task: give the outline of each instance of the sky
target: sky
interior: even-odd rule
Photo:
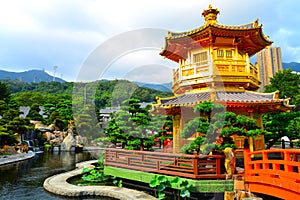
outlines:
[[[246,24],[258,18],[263,27],[264,34],[268,36],[270,40],[274,41],[273,46],[281,46],[282,58],[283,62],[300,62],[300,41],[299,37],[300,29],[300,16],[299,12],[300,4],[298,0],[209,0],[72,0],[0,0],[0,69],[10,71],[25,71],[33,69],[40,69],[54,75],[54,66],[58,66],[55,75],[68,81],[93,81],[99,79],[117,79],[124,78],[136,81],[158,83],[171,82],[171,70],[176,67],[176,63],[163,58],[159,54],[164,45],[164,38],[167,34],[167,31],[180,32],[197,28],[203,25],[204,20],[200,13],[210,4],[219,9],[218,21],[220,24],[233,25]]]

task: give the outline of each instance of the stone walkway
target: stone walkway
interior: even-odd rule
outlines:
[[[32,153],[20,153],[22,154],[17,154],[4,156],[0,156],[0,166],[3,165],[9,164],[25,160],[35,157],[33,156],[36,154]]]
[[[157,198],[139,191],[126,188],[120,188],[113,186],[78,186],[70,184],[67,181],[68,178],[81,174],[83,168],[87,166],[97,162],[97,160],[92,160],[94,161],[89,161],[81,163],[76,164],[77,169],[64,173],[52,176],[46,179],[43,186],[45,190],[52,193],[64,196],[72,197],[89,196],[95,196],[110,197],[122,200],[153,200]]]

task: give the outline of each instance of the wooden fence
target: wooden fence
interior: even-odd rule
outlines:
[[[168,153],[154,152],[140,151],[106,148],[105,151],[105,166],[110,166],[129,169],[147,172],[157,173],[167,175],[176,176],[195,179],[225,179],[226,177],[225,173],[221,169],[223,165],[224,156],[220,155],[199,155],[195,154],[193,155]]]

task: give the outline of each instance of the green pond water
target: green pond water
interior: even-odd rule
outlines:
[[[75,169],[75,164],[84,161],[94,159],[98,159],[98,155],[100,155],[100,151],[98,152],[85,152],[81,153],[67,152],[60,152],[46,153],[36,154],[34,158],[24,161],[8,165],[0,166],[0,199],[7,200],[21,200],[26,199],[35,200],[39,200],[70,199],[77,199],[75,198],[68,198],[60,196],[54,195],[45,191],[43,187],[43,183],[45,179],[53,175],[61,173]],[[103,199],[107,200],[112,198],[103,198],[83,197],[79,199]]]

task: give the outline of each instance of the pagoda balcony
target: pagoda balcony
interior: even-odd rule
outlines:
[[[215,67],[214,71],[217,73],[219,73],[221,75],[241,75],[245,73],[247,73],[248,77],[250,75],[257,79],[258,79],[258,75],[259,73],[257,67],[251,64],[252,63],[247,63],[243,60],[233,60],[229,62],[230,61],[223,59],[219,59],[221,60],[216,60],[214,61]]]
[[[234,82],[242,84],[246,83],[250,83],[251,88],[258,88],[260,84],[259,73],[258,68],[250,63],[248,63],[244,60],[231,60],[231,61],[223,59],[218,59],[213,62],[213,66],[210,62],[194,63],[195,64],[189,63],[185,64],[180,66],[180,67],[173,71],[173,83],[172,88],[175,93],[181,87],[185,87],[194,85],[199,84],[210,83],[214,82],[235,83]]]

